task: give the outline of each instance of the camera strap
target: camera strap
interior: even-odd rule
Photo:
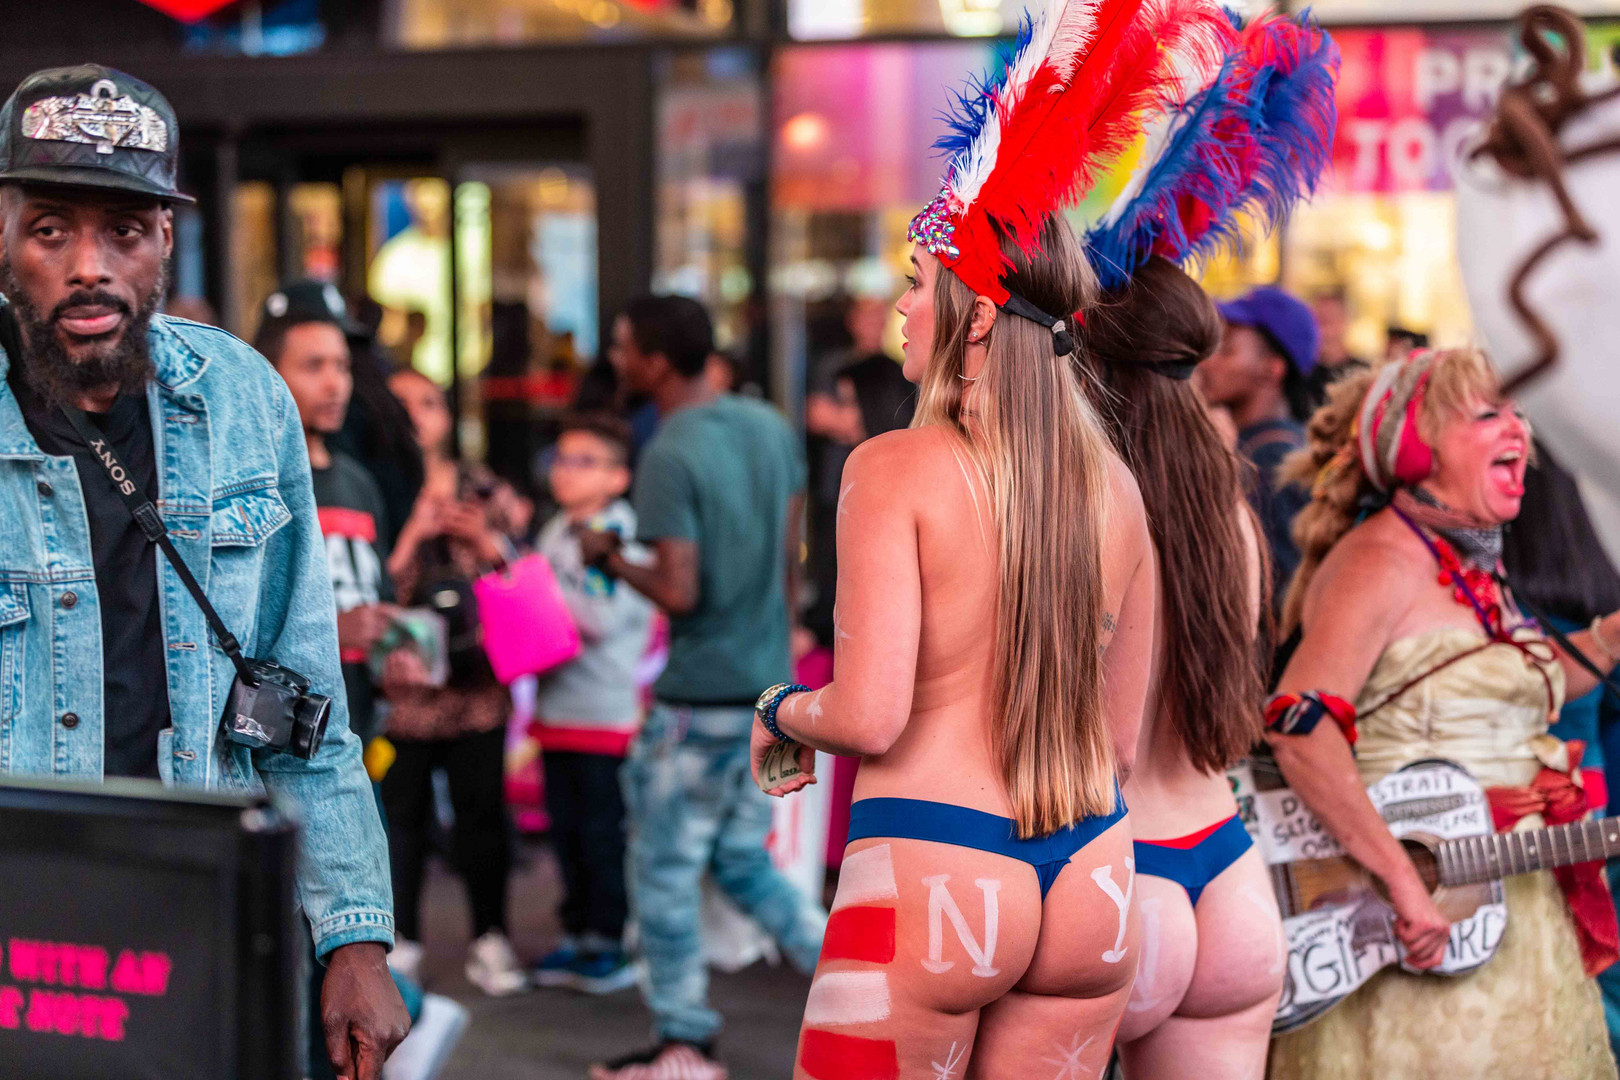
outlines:
[[[210,602],[169,537],[167,528],[155,505],[138,487],[107,438],[92,425],[82,410],[70,405],[62,405],[61,410],[104,469],[114,490],[119,494],[131,515],[146,537],[160,548],[204,616],[218,643],[233,663],[240,679],[248,686],[256,686],[258,681],[242,654],[239,642],[230,632]]]

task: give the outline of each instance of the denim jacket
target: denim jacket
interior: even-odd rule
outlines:
[[[334,700],[325,742],[313,760],[243,747],[223,739],[220,720],[235,671],[173,569],[155,550],[172,722],[159,738],[159,772],[166,784],[211,789],[269,791],[298,806],[303,826],[298,896],[321,956],[342,945],[365,941],[393,944],[392,899],[384,835],[357,741],[349,727],[336,638],[335,608],[300,420],[288,389],[263,358],[225,331],[159,315],[152,318],[148,337],[156,378],[147,384],[161,511],[177,549],[248,656],[278,661],[310,678],[314,690]],[[0,348],[0,772],[100,780],[103,764],[101,620],[82,488],[72,459],[44,456],[27,427],[5,376],[12,360]],[[80,720],[69,728],[61,719],[70,712]],[[60,602],[70,590],[78,602]]]

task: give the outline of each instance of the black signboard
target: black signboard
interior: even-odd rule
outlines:
[[[295,985],[301,939],[294,923],[293,880],[297,831],[290,816],[264,797],[175,792],[144,781],[118,781],[96,786],[0,780],[0,1072],[7,1078],[66,1080],[291,1080],[296,1076]]]

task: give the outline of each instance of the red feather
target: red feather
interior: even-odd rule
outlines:
[[[955,239],[962,256],[949,265],[969,286],[1001,303],[1009,295],[1000,278],[1011,267],[1001,251],[993,221],[1027,254],[1036,254],[1040,228],[1050,214],[1073,203],[1093,187],[1102,171],[1140,138],[1145,116],[1175,89],[1177,78],[1191,71],[1206,75],[1216,69],[1235,44],[1235,30],[1213,0],[1102,0],[1096,6],[1096,33],[1067,86],[1049,64],[1038,71],[1014,116],[1005,117],[995,167],[958,226]]]

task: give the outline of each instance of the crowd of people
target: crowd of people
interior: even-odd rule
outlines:
[[[543,986],[602,996],[641,986],[653,1041],[590,1067],[591,1080],[726,1080],[704,951],[704,883],[709,880],[811,978],[793,1075],[814,1080],[1102,1075],[1112,1062],[1128,1077],[1615,1076],[1620,1033],[1620,929],[1600,861],[1570,849],[1477,878],[1509,920],[1480,971],[1463,962],[1446,853],[1414,858],[1368,789],[1442,758],[1484,789],[1476,813],[1502,832],[1578,822],[1608,811],[1620,758],[1605,674],[1620,661],[1620,585],[1570,476],[1534,438],[1485,355],[1392,326],[1384,358],[1351,355],[1342,294],[1304,300],[1269,285],[1217,304],[1187,270],[1250,223],[1273,228],[1327,166],[1337,53],[1309,17],[1265,16],[1239,29],[1215,7],[1052,3],[1038,10],[985,106],[964,98],[942,192],[911,224],[910,282],[896,303],[903,360],[885,353],[886,307],[864,298],[846,310],[847,341],[813,368],[803,442],[778,409],[743,392],[702,305],[683,296],[640,296],[615,315],[609,349],[532,476],[514,482],[463,456],[445,389],[388,354],[330,283],[290,280],[265,299],[251,343],[162,310],[179,133],[162,94],[125,74],[91,66],[45,70],[22,83],[4,112],[51,117],[83,100],[126,100],[152,117],[114,145],[45,122],[0,130],[0,507],[0,771],[284,793],[304,809],[298,896],[308,932],[307,1075],[367,1078],[432,1075],[468,1022],[465,1008],[423,988],[425,866],[439,849],[466,887],[469,984],[497,998]],[[1312,905],[1274,887],[1293,857],[1268,846],[1252,776],[1291,790],[1366,886],[1339,944],[1401,963],[1296,1026],[1278,1020],[1301,1000],[1288,923]],[[511,940],[508,751],[514,730],[540,758],[549,843],[560,872],[559,938],[544,956],[520,957]],[[766,849],[774,804],[818,781],[818,751],[849,763],[832,801],[842,855],[830,906],[789,881]],[[334,699],[325,738],[257,725],[224,704],[261,677],[265,656]],[[1081,236],[1062,211],[1088,192],[1100,159],[1161,124],[1121,201]],[[561,653],[516,669],[511,657],[542,637],[568,639]],[[515,622],[489,599],[502,588],[529,605]]]

